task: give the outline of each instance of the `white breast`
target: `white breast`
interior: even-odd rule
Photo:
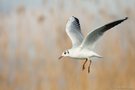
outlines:
[[[72,48],[70,51],[70,56],[69,57],[73,58],[82,59],[86,59],[86,58],[94,56],[96,54],[94,52],[87,49],[83,49],[83,50],[80,48]]]

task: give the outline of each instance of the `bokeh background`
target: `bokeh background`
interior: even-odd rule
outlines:
[[[0,0],[0,90],[135,90],[135,9],[135,0]],[[75,16],[79,18],[83,34],[86,35],[89,31],[101,26],[112,21],[124,18],[128,15],[129,19],[107,32],[104,35],[97,44],[96,52],[97,52],[105,58],[93,60],[91,67],[91,72],[89,75],[86,68],[83,72],[82,69],[82,65],[84,61],[74,60],[69,58],[65,58],[62,60],[58,60],[58,58],[64,50],[71,47],[71,42],[67,35],[65,31],[66,22],[70,16]]]

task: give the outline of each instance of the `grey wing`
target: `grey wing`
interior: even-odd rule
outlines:
[[[72,48],[75,47],[76,47],[80,46],[83,40],[83,36],[81,32],[81,29],[79,21],[76,17],[72,16],[73,17],[70,17],[67,23],[66,28],[66,32],[67,34],[70,38],[72,42]]]
[[[83,41],[81,45],[82,48],[89,48],[89,49],[93,48],[93,47],[95,43],[99,38],[99,37],[103,35],[104,32],[119,24],[125,20],[129,18],[127,17],[124,19],[118,20],[105,25],[89,33],[88,34],[84,40]]]

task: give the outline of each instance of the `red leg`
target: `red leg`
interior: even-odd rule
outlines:
[[[88,73],[90,73],[90,67],[92,62],[91,59],[88,67]]]
[[[86,69],[85,68],[85,65],[88,60],[86,59],[84,63],[83,64],[82,70]]]

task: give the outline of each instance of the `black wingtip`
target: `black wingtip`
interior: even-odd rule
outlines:
[[[126,16],[124,20],[127,20],[129,18],[127,17]]]

